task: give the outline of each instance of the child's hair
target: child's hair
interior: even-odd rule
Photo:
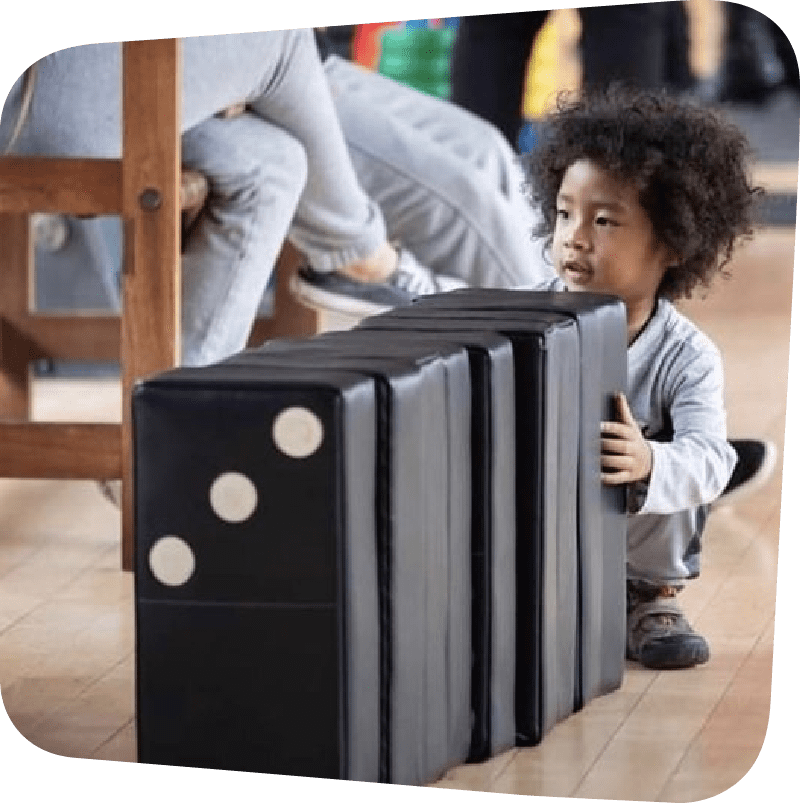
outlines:
[[[661,243],[677,256],[677,264],[668,268],[657,293],[670,300],[689,295],[697,285],[708,286],[715,275],[730,261],[736,243],[752,235],[752,217],[755,202],[764,191],[751,185],[747,173],[748,143],[743,133],[716,113],[659,92],[642,90],[617,84],[602,91],[586,91],[576,96],[564,93],[558,97],[556,110],[546,118],[537,144],[525,160],[530,201],[540,208],[543,216],[537,234],[546,238],[547,247],[551,246],[556,220],[556,200],[566,170],[576,161],[586,159],[609,171],[618,180],[633,182],[639,192],[639,199]]]

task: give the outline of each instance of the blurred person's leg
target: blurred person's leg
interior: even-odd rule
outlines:
[[[184,245],[182,264],[182,362],[187,365],[205,365],[244,349],[255,316],[306,181],[307,166],[304,148],[296,139],[281,129],[249,113],[230,119],[209,118],[185,133],[182,138],[183,165],[206,174],[209,184],[208,198]]]
[[[302,29],[236,36],[214,45],[219,52],[214,70],[242,72],[250,76],[250,86],[244,97],[253,113],[283,130],[303,145],[307,164],[307,179],[298,203],[291,239],[317,271],[325,272],[344,269],[354,263],[368,258],[386,244],[386,231],[380,210],[361,188],[352,166],[311,29]],[[186,40],[185,65],[195,67],[194,74],[210,78],[207,72],[192,60],[195,51],[197,61],[203,57],[202,39]],[[223,40],[227,37],[210,37]]]
[[[530,238],[535,216],[523,192],[523,174],[511,146],[492,125],[448,102],[427,95],[331,55],[324,66],[352,161],[361,185],[383,211],[389,239],[409,249],[417,259],[436,272],[458,277],[472,285],[504,287],[526,285],[549,276],[552,269],[543,259],[541,245]]]
[[[665,85],[665,54],[667,35],[667,6],[672,4],[665,2],[579,8],[582,29],[581,36],[581,56],[583,71],[583,85],[589,87],[607,86],[613,80],[632,82],[644,87],[659,87]]]
[[[460,19],[453,50],[451,70],[451,97],[454,102],[494,124],[515,148],[522,122],[522,107],[527,65],[536,36],[543,26],[549,11],[538,11],[470,16]]]
[[[182,40],[182,131],[187,131],[232,104],[247,101],[256,114],[302,144],[308,170],[296,213],[304,224],[301,247],[320,271],[349,270],[356,264],[368,281],[380,281],[395,270],[398,255],[388,244],[380,210],[360,188],[349,158],[311,32],[307,30],[190,38]],[[33,103],[15,149],[17,153],[118,158],[121,151],[120,99],[121,48],[117,42],[65,49],[38,61]],[[247,282],[261,285],[272,267],[274,248],[256,253],[264,244],[261,238],[245,238],[239,246],[249,252],[238,264],[259,269]],[[22,83],[17,81],[5,105],[0,130],[0,146],[5,144],[18,117]],[[216,346],[189,346],[206,361],[224,356]],[[199,294],[211,304],[221,303],[212,293]],[[257,192],[263,174],[253,177],[252,192]],[[186,320],[193,321],[203,318],[195,308]],[[195,277],[189,281],[189,295],[192,287],[206,282]],[[274,227],[282,236],[286,225],[284,220]],[[297,165],[297,160],[287,157],[287,166]],[[212,264],[207,260],[199,260],[201,267]],[[187,343],[193,343],[193,335],[187,332]],[[223,273],[229,271],[230,263],[224,264]]]
[[[786,81],[791,85],[792,80],[797,81],[797,63],[790,44],[783,34],[768,17],[753,9],[737,3],[723,2],[724,28],[721,63],[718,72],[700,87],[699,96],[708,102],[761,103]]]
[[[800,90],[800,73],[798,70],[798,61],[797,56],[791,43],[782,29],[772,19],[767,20],[768,27],[771,32],[776,53],[780,61],[784,71],[784,84],[796,90]]]
[[[671,90],[679,92],[690,89],[695,84],[695,78],[690,63],[690,45],[689,22],[686,2],[667,2],[666,5],[664,59],[664,82]]]

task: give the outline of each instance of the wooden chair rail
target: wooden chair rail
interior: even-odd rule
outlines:
[[[121,160],[68,159],[41,157],[17,157],[5,156],[0,158],[0,212],[58,212],[77,215],[109,215],[122,213],[122,164]]]
[[[2,322],[6,339],[17,344],[17,349],[25,352],[28,360],[47,359],[58,361],[93,362],[116,362],[119,358],[120,350],[121,328],[119,316],[105,313],[94,314],[83,311],[79,313],[56,314],[32,313],[21,318],[8,318]]]
[[[119,424],[83,423],[15,422],[2,422],[2,437],[0,441],[0,477],[12,477],[62,479],[109,479],[122,477],[120,440],[121,428]]]

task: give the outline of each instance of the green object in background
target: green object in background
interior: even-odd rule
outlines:
[[[450,68],[451,54],[455,36],[455,29],[450,26],[438,28],[421,28],[407,27],[400,29],[389,29],[384,32],[381,41],[381,56],[378,68],[379,73],[433,96],[447,99],[450,95]]]

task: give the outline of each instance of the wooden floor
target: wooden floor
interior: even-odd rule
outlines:
[[[622,689],[594,702],[555,728],[537,748],[512,750],[484,764],[454,768],[435,786],[534,795],[657,801],[692,801],[710,797],[732,786],[749,771],[764,742],[770,704],[781,484],[779,472],[761,494],[735,506],[715,510],[706,531],[704,575],[681,596],[690,618],[712,643],[711,663],[696,670],[660,673],[628,665]],[[4,481],[0,481],[0,688],[9,718],[24,737],[44,750],[64,756],[134,762],[132,577],[119,571],[118,517],[89,482]],[[731,281],[721,283],[706,301],[686,307],[716,340],[725,355],[730,434],[769,437],[782,447],[786,406],[794,231],[788,229],[763,232],[737,256]],[[72,416],[77,408],[115,418],[119,392],[114,382],[70,383],[43,383],[36,399],[41,417]],[[51,765],[42,753],[30,769],[50,773]],[[192,793],[206,789],[207,772]],[[2,778],[15,769],[6,762]]]

